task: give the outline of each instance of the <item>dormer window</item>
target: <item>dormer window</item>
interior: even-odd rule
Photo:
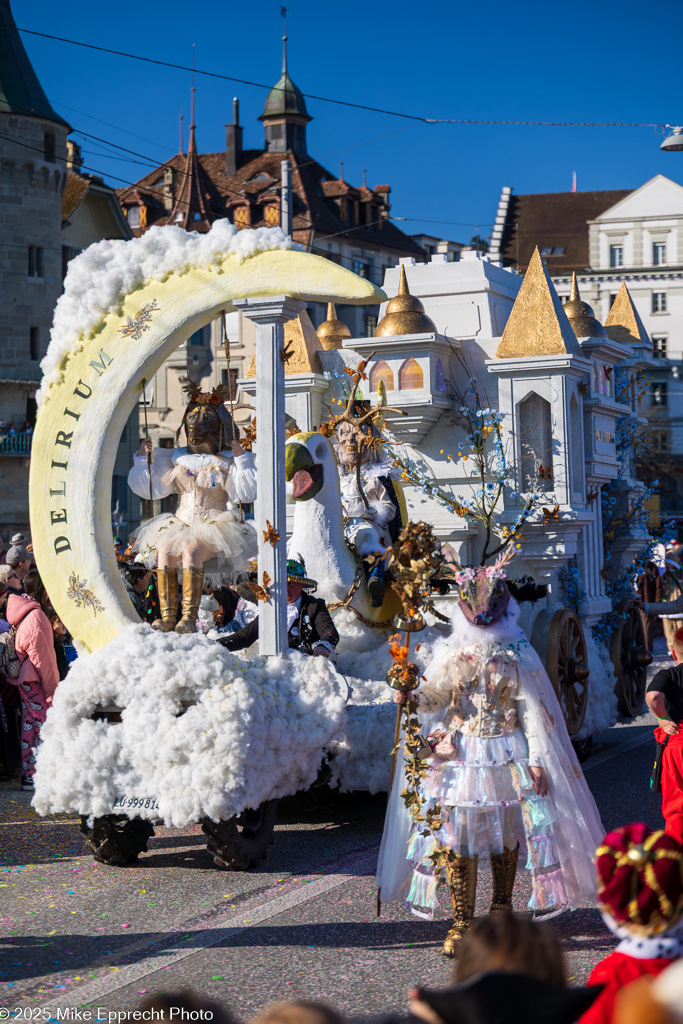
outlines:
[[[131,228],[139,228],[140,224],[140,206],[131,206],[127,208],[127,219],[128,223]]]

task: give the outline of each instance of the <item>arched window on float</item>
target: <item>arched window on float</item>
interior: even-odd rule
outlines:
[[[552,454],[551,404],[533,391],[518,405],[518,416],[521,453],[521,484],[523,492],[551,489],[553,481]]]
[[[383,382],[387,391],[395,391],[394,376],[393,372],[386,361],[382,359],[373,364],[370,374],[370,392],[377,392],[380,381]]]
[[[407,390],[422,389],[424,385],[424,378],[423,371],[419,363],[413,357],[409,357],[401,366],[399,370],[399,390]]]
[[[582,441],[581,418],[577,398],[573,395],[570,401],[570,441],[571,445],[570,462],[571,487],[572,499],[579,502],[583,500],[583,446]]]

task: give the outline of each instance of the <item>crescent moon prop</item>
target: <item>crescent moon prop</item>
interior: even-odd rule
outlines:
[[[30,477],[31,535],[42,578],[53,605],[72,635],[93,651],[112,641],[130,622],[139,622],[116,568],[111,525],[112,474],[119,439],[126,422],[139,399],[141,380],[149,381],[179,344],[225,311],[233,309],[234,298],[288,296],[309,301],[378,304],[386,297],[374,284],[323,258],[294,250],[265,251],[242,260],[236,255],[228,255],[219,264],[170,273],[163,281],[153,281],[123,297],[119,313],[108,315],[88,337],[74,337],[74,343],[61,366],[61,380],[50,385],[39,413],[33,438]]]

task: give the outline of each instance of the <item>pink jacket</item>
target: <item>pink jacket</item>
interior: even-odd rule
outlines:
[[[53,631],[50,622],[38,602],[25,595],[10,594],[7,603],[6,616],[10,626],[18,626],[15,641],[15,647],[18,654],[23,660],[17,684],[36,681],[40,683],[47,698],[52,696],[59,681],[59,676],[54,646]]]

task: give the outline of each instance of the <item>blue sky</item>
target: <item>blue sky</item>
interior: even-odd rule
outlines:
[[[291,0],[288,22],[290,74],[302,91],[427,117],[505,120],[682,123],[683,111],[676,46],[683,24],[681,2],[576,2],[563,5],[529,2],[448,3],[330,4]],[[635,188],[659,172],[683,184],[683,154],[662,153],[652,128],[588,128],[428,125],[307,99],[313,120],[308,129],[309,152],[336,175],[343,159],[345,179],[359,185],[366,166],[369,185],[392,184],[392,214],[410,219],[400,227],[466,241],[476,232],[489,233],[502,185],[512,185],[516,193],[566,191],[576,170],[579,190]],[[53,0],[11,0],[17,26],[189,66],[195,42],[197,68],[273,85],[280,72],[282,23],[278,3],[230,4],[199,0],[149,5],[130,2],[56,5]],[[190,74],[23,34],[24,44],[52,104],[73,126],[162,162],[178,150],[178,116],[181,109],[189,126]],[[198,76],[196,96],[197,141],[200,151],[218,151],[224,148],[224,124],[231,120],[232,96],[239,95],[246,148],[263,146],[261,114],[266,90]],[[83,140],[86,165],[116,186],[136,180],[151,167],[96,141]]]

